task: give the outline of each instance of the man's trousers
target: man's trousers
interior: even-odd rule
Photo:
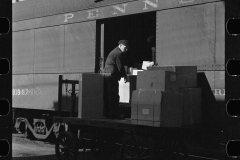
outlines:
[[[111,74],[104,74],[104,116],[111,119],[118,118],[119,116],[119,98],[120,100],[119,93],[119,84],[117,79],[111,76]]]

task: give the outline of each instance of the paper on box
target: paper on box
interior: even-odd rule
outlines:
[[[133,75],[138,75],[138,72],[144,71],[142,70],[133,69]]]
[[[149,61],[143,61],[142,68],[143,70],[147,70],[147,67],[149,67],[153,66],[154,63]]]
[[[123,79],[122,77],[119,82],[119,90],[120,102],[127,103],[129,103],[130,97],[130,83],[128,82],[125,83],[124,77]]]

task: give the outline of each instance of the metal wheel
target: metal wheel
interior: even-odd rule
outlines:
[[[127,160],[149,160],[151,159],[149,149],[146,144],[145,144],[143,139],[139,137],[134,136],[134,137],[127,138],[123,143],[121,149],[120,148],[121,157],[122,159]]]
[[[58,160],[77,160],[78,150],[78,140],[76,136],[71,133],[67,131],[65,132],[60,133],[56,141],[55,148],[56,156]]]

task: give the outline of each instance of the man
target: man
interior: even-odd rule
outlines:
[[[152,61],[154,66],[157,66],[158,65],[156,61],[156,40],[155,36],[150,36],[147,40],[148,43],[151,49],[152,55]]]
[[[126,81],[126,73],[123,62],[123,56],[127,51],[129,47],[129,43],[128,40],[121,40],[117,43],[120,44],[110,52],[107,58],[105,63],[105,67],[103,72],[104,78],[104,114],[106,118],[115,119],[116,119],[120,118],[119,111],[119,85],[118,81],[123,77],[125,78],[125,83]]]

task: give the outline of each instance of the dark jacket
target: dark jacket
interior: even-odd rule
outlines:
[[[108,56],[105,63],[104,73],[111,73],[112,76],[118,80],[122,79],[121,78],[121,77],[125,77],[126,76],[126,72],[124,66],[122,58],[122,52],[119,47],[117,47],[111,51]]]

